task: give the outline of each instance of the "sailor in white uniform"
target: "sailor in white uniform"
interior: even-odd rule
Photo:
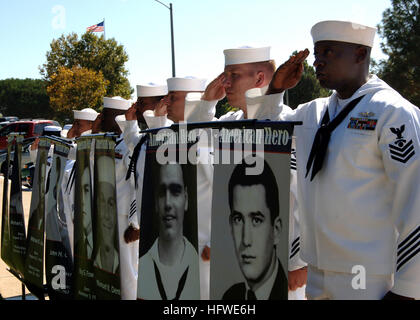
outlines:
[[[70,244],[73,256],[74,252],[74,186],[75,172],[74,167],[76,156],[77,145],[73,144],[69,152],[65,167],[61,186],[63,203],[63,207],[66,219],[67,226],[69,233]],[[73,139],[91,133],[92,125],[99,113],[91,108],[87,108],[80,110],[73,110],[74,120],[72,127],[69,130],[64,138],[68,138]]]
[[[163,104],[162,99],[168,94],[167,85],[162,85],[151,83],[142,85],[137,85],[137,101],[122,115],[116,117],[116,121],[121,130],[124,141],[130,153],[131,160],[126,179],[134,179],[136,200],[136,216],[132,218],[138,220],[132,224],[140,226],[140,218],[142,198],[142,194],[144,170],[146,149],[146,142],[141,140],[144,134],[140,134],[140,130],[147,129],[147,125],[142,114],[147,111],[153,112],[158,104]]]
[[[370,53],[376,29],[350,22],[336,21],[324,21],[314,25],[311,31],[315,46],[314,52],[317,77],[323,87],[334,90],[330,97],[318,99],[301,105],[291,113],[286,111],[283,115],[284,119],[303,121],[303,126],[295,128],[298,168],[298,187],[301,227],[301,247],[302,257],[308,264],[307,296],[312,299],[363,299],[420,298],[420,199],[418,185],[420,178],[420,110],[377,77],[369,74]],[[261,99],[260,104],[281,103],[283,91],[296,85],[302,73],[304,60],[309,52],[305,50],[292,57],[279,68],[273,79],[266,97],[270,102]]]
[[[224,50],[225,60],[225,68],[223,73],[209,84],[200,100],[190,98],[185,110],[185,118],[188,122],[221,121],[229,121],[249,119],[272,120],[280,120],[280,113],[282,109],[277,105],[266,103],[263,107],[258,103],[267,90],[275,70],[275,64],[270,55],[270,47],[263,47],[255,48],[246,47]],[[296,178],[296,159],[294,149],[292,155],[291,180],[289,238],[290,249],[288,265],[289,293],[289,299],[305,299],[306,263],[301,260],[299,253],[300,247],[299,224],[297,212],[298,208]],[[230,106],[238,108],[240,110],[229,112],[218,119],[214,118],[216,104],[226,96]],[[293,140],[292,148],[295,148]]]
[[[99,123],[102,132],[113,132],[121,135],[116,140],[115,154],[116,188],[118,220],[120,262],[121,296],[121,300],[136,300],[139,242],[139,227],[136,212],[136,206],[134,184],[131,180],[126,180],[126,176],[130,160],[130,152],[125,143],[122,136],[120,127],[116,122],[116,117],[125,113],[131,107],[131,101],[118,97],[105,97],[103,111],[98,117],[94,125],[93,133],[97,133],[97,126]]]

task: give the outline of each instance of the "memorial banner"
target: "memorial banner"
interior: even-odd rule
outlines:
[[[12,147],[12,143],[15,138],[11,136],[8,136],[8,142],[7,153],[5,163],[5,168],[3,184],[2,214],[1,235],[1,258],[8,266],[12,266],[11,257],[11,251],[10,228],[9,205],[9,175],[10,159]]]
[[[74,299],[92,300],[96,299],[94,274],[92,261],[93,241],[93,229],[92,224],[93,202],[93,175],[90,158],[92,141],[90,137],[82,137],[77,140],[77,150],[75,166],[74,197],[74,262],[73,281]]]
[[[45,196],[47,159],[51,144],[48,138],[40,137],[39,142],[37,156],[34,179],[30,208],[30,213],[28,227],[28,234],[26,250],[24,277],[25,283],[29,290],[40,299],[44,299],[44,237],[45,215]]]
[[[228,127],[213,130],[214,139],[214,168],[211,240],[210,298],[216,300],[273,300],[282,299],[287,300],[288,292],[287,274],[288,270],[288,253],[290,173],[290,158],[293,124],[276,122],[257,122],[245,124],[238,122],[236,126],[232,125]]]
[[[141,210],[138,282],[137,294],[138,300],[200,300],[200,290],[197,217],[197,181],[196,164],[197,160],[196,147],[197,135],[195,131],[188,131],[184,128],[176,131],[168,129],[161,130],[149,134],[145,164]]]
[[[72,299],[72,282],[73,264],[70,243],[65,214],[62,206],[59,206],[60,201],[62,180],[69,150],[69,146],[63,143],[54,140],[54,151],[50,170],[47,181],[46,194],[47,204],[45,230],[46,234],[45,267],[48,293],[50,300],[55,300]]]
[[[24,214],[22,198],[22,168],[21,164],[23,135],[16,135],[14,147],[13,164],[11,178],[10,204],[9,207],[10,227],[11,255],[11,261],[12,265],[11,267],[14,271],[23,276],[26,251],[26,231],[24,219]]]
[[[96,298],[102,300],[117,300],[121,299],[120,267],[118,226],[116,195],[115,160],[115,142],[113,138],[105,136],[95,138],[94,171],[94,188],[93,231],[94,241],[92,257],[96,289]]]

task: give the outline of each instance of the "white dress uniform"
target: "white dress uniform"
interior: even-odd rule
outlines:
[[[74,166],[76,159],[77,145],[74,143],[71,147],[68,155],[66,164],[62,180],[61,188],[63,203],[63,208],[66,220],[66,222],[69,234],[70,245],[73,259],[74,255],[74,187],[75,171]],[[80,120],[94,121],[98,114],[96,111],[90,108],[86,108],[82,110],[73,110],[73,115],[75,120],[79,119]],[[62,137],[67,137],[68,130],[62,130],[61,133]],[[81,136],[91,134],[91,129],[81,133]],[[91,162],[93,165],[93,156]]]
[[[117,144],[115,148],[116,189],[118,220],[119,237],[120,251],[120,266],[121,288],[121,296],[122,300],[136,300],[137,277],[138,269],[138,264],[139,240],[127,244],[124,239],[124,233],[130,224],[135,228],[139,228],[136,217],[136,203],[134,187],[131,180],[127,181],[126,176],[130,160],[129,156],[130,152],[121,135],[117,140]]]
[[[298,190],[301,225],[301,256],[310,266],[316,278],[321,276],[315,272],[321,271],[324,285],[333,277],[349,276],[354,266],[363,266],[368,277],[367,282],[386,275],[391,287],[394,273],[393,293],[410,297],[420,297],[420,245],[418,239],[420,232],[420,200],[418,186],[420,179],[420,111],[380,79],[372,75],[367,83],[358,89],[348,101],[365,96],[332,133],[323,167],[311,183],[305,176],[306,165],[315,134],[325,113],[329,112],[330,118],[339,113],[340,102],[335,91],[329,98],[321,98],[299,106],[296,110],[282,114],[285,120],[303,121],[303,126],[295,127],[298,174]],[[336,295],[327,297],[342,299],[353,297],[373,299],[380,298],[391,288],[384,285],[381,292],[376,284],[372,294],[356,295],[350,281],[335,290]],[[270,97],[272,103],[276,97],[281,103],[282,93]],[[313,279],[308,275],[308,286]],[[330,281],[332,288],[338,282]]]
[[[198,271],[198,258],[196,250],[192,244],[184,237],[184,252],[179,262],[172,266],[167,266],[160,261],[158,249],[158,238],[148,252],[140,258],[139,264],[140,268],[140,278],[138,290],[140,299],[149,300],[162,300],[165,298],[168,300],[196,300],[200,293],[198,280],[199,276]],[[159,273],[159,278],[154,275]]]
[[[129,217],[129,224],[138,229],[140,225],[140,218],[142,199],[142,193],[144,172],[146,149],[147,145],[143,144],[140,151],[136,169],[137,181],[137,185],[135,193],[136,201],[136,214]],[[122,137],[131,157],[134,149],[140,141],[143,135],[139,133],[140,131],[137,120],[126,120],[125,115],[121,115],[116,118],[117,123],[121,129],[125,129],[122,132]],[[133,179],[129,183],[134,184]]]

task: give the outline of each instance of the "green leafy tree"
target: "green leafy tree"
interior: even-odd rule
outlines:
[[[235,108],[230,105],[229,104],[226,97],[217,102],[216,109],[215,117],[218,118],[231,111],[236,111],[240,109],[236,108]]]
[[[385,60],[381,60],[376,67],[378,75],[407,99],[417,106],[420,106],[420,64],[419,60],[420,52],[420,23],[419,0],[392,0],[392,7],[387,9],[383,13],[382,21],[378,26],[378,32],[382,39],[381,45],[382,51],[389,57]]]
[[[84,108],[92,108],[98,111],[102,104],[103,98],[106,92],[106,88],[110,81],[104,79],[102,72],[97,72],[84,68],[74,66],[70,69],[60,66],[57,72],[52,75],[47,88],[47,92],[50,98],[50,105],[56,110],[57,116],[60,120],[71,119],[72,117],[72,109],[80,110]]]
[[[88,69],[103,74],[104,79],[109,81],[106,88],[105,96],[120,96],[128,99],[133,91],[127,78],[128,72],[124,65],[128,60],[128,56],[122,45],[119,45],[114,38],[105,40],[103,36],[99,37],[91,32],[87,32],[79,39],[77,34],[73,33],[66,36],[62,35],[58,40],[53,40],[50,46],[51,50],[47,52],[46,57],[47,62],[40,67],[40,72],[45,80],[50,81],[55,73],[56,75],[60,67],[64,67],[71,69],[75,66]]]
[[[49,104],[49,98],[47,94],[45,81],[38,79],[6,79],[4,80],[0,80],[0,112],[5,116],[16,116],[22,119],[27,118],[41,118],[54,119],[55,113]]]
[[[304,70],[300,81],[297,86],[289,90],[288,91],[288,104],[293,110],[300,104],[305,103],[317,98],[330,96],[331,91],[322,87],[316,77],[315,69],[311,66],[304,60]],[[292,54],[296,54],[296,51]],[[287,101],[284,102],[287,103]]]

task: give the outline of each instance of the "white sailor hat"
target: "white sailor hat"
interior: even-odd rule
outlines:
[[[73,110],[74,115],[74,119],[82,120],[95,121],[98,115],[98,112],[91,108],[84,108],[86,109],[78,110]]]
[[[313,39],[314,44],[320,41],[335,41],[351,43],[372,47],[376,31],[376,28],[367,26],[352,22],[344,21],[338,21],[323,21],[316,24],[312,27],[311,32]]]
[[[167,95],[168,91],[167,85],[160,85],[152,83],[148,83],[147,85],[137,85],[137,97],[151,97],[162,96]]]
[[[190,92],[197,91],[205,91],[206,87],[206,79],[200,79],[193,77],[186,77],[184,78],[171,78],[167,79],[167,80],[168,91],[186,91]]]
[[[59,136],[62,130],[62,128],[58,126],[55,126],[51,125],[53,126],[48,126],[44,127],[42,135]]]
[[[267,61],[271,60],[270,55],[270,51],[271,47],[255,47],[246,46],[238,48],[232,49],[228,49],[224,50],[225,60],[225,66],[239,64],[260,62]]]
[[[117,96],[115,97],[110,98],[108,97],[104,97],[104,103],[103,107],[106,108],[121,110],[128,110],[131,106],[132,102],[121,97]]]

